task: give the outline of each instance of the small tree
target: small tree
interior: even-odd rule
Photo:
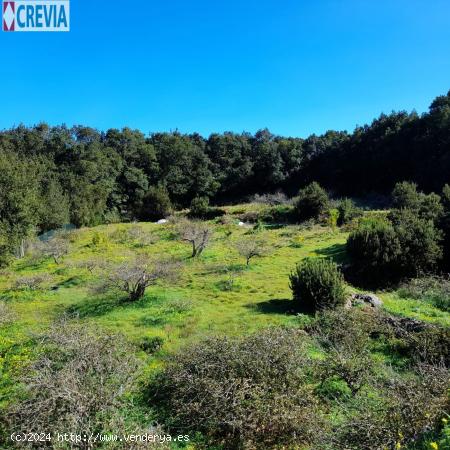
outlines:
[[[103,288],[108,288],[113,287],[118,289],[127,293],[131,301],[135,301],[140,299],[144,296],[146,289],[150,286],[156,284],[159,280],[166,279],[173,279],[180,264],[167,261],[162,261],[150,263],[147,259],[141,257],[132,262],[126,262],[113,269],[107,277],[107,281]]]
[[[42,243],[41,246],[42,254],[48,257],[52,257],[55,263],[59,264],[62,257],[68,254],[69,248],[69,244],[67,240],[62,236],[64,235],[56,234],[47,241]]]
[[[350,223],[354,219],[362,215],[362,210],[356,206],[352,200],[348,198],[343,198],[339,203],[337,207],[339,215],[337,223],[339,227],[340,226]]]
[[[210,208],[209,207],[209,198],[207,197],[196,197],[191,201],[190,208],[190,215],[191,217],[200,218],[206,218],[208,214]]]
[[[294,300],[305,309],[311,311],[316,311],[322,309],[333,308],[344,303],[345,297],[345,286],[343,278],[336,264],[331,260],[319,258],[308,258],[298,264],[295,270],[290,276],[290,286],[293,293]]]
[[[246,259],[246,265],[249,266],[251,259],[255,257],[261,257],[265,255],[267,251],[265,244],[261,240],[251,239],[246,238],[241,240],[236,243],[236,248],[240,255]]]
[[[158,220],[168,216],[171,212],[172,206],[168,191],[163,187],[154,187],[149,188],[142,201],[142,206],[140,212],[140,216],[141,220]]]
[[[316,182],[313,182],[299,192],[299,196],[295,206],[295,210],[297,217],[300,221],[305,221],[311,219],[319,219],[324,214],[325,214],[329,207],[329,200],[327,192]]]
[[[182,221],[177,224],[178,233],[182,241],[189,242],[192,246],[192,258],[200,256],[206,247],[209,243],[212,236],[213,232],[211,228],[208,224],[202,222],[196,221]]]

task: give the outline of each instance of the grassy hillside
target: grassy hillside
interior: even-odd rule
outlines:
[[[69,253],[57,264],[50,258],[27,258],[15,262],[10,269],[2,271],[0,281],[0,297],[15,317],[14,321],[0,328],[0,368],[2,375],[0,385],[0,406],[4,407],[15,400],[19,387],[14,382],[15,377],[36,355],[29,337],[44,330],[56,319],[62,316],[79,317],[81,321],[125,335],[127,340],[136,345],[136,352],[151,370],[164,364],[164,358],[185,344],[195,342],[207,335],[239,336],[249,334],[256,330],[279,325],[295,327],[309,323],[312,317],[294,312],[289,285],[289,275],[297,262],[307,257],[329,257],[339,262],[345,262],[346,231],[315,225],[310,227],[293,225],[257,227],[238,225],[237,214],[255,207],[241,205],[226,209],[234,219],[225,225],[216,220],[210,222],[214,229],[212,241],[200,258],[190,259],[190,245],[176,239],[172,225],[147,223],[133,224],[115,224],[77,230],[69,234]],[[93,291],[105,275],[104,270],[95,265],[102,260],[119,263],[133,258],[137,254],[143,254],[156,261],[172,257],[184,261],[176,282],[161,282],[155,286],[148,288],[144,298],[134,303],[127,301],[125,295],[114,293],[98,293]],[[386,310],[394,314],[412,317],[446,326],[450,326],[450,314],[420,300],[402,297],[394,292],[378,292],[384,303]],[[262,239],[269,249],[264,256],[252,259],[248,268],[234,245],[244,236]],[[138,348],[144,338],[160,337],[164,340],[161,349],[150,357]],[[23,287],[23,280],[38,275],[44,276],[40,286],[36,288]],[[144,245],[132,236],[143,232],[150,237]],[[357,290],[349,286],[349,292]]]

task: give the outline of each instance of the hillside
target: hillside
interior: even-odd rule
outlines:
[[[16,401],[21,389],[15,379],[39,353],[34,338],[62,318],[92,325],[97,329],[125,336],[137,357],[146,365],[148,375],[164,366],[174,352],[201,341],[207,336],[241,337],[266,328],[282,326],[294,329],[307,327],[315,321],[313,316],[299,312],[295,307],[289,285],[289,275],[298,262],[308,257],[331,258],[340,264],[347,261],[345,246],[348,230],[320,225],[258,225],[239,222],[243,214],[255,213],[264,206],[252,204],[226,207],[227,218],[208,221],[213,232],[211,241],[199,258],[190,258],[190,244],[178,240],[172,222],[159,224],[152,223],[114,224],[68,231],[65,235],[69,251],[56,262],[52,258],[30,256],[18,261],[3,271],[0,281],[0,299],[14,319],[1,327],[1,369],[3,374],[0,386],[0,403],[4,408]],[[168,281],[160,281],[147,289],[144,297],[134,302],[129,301],[123,292],[113,291],[102,292],[97,289],[114,266],[133,259],[142,254],[155,262],[172,259],[183,262],[177,269],[177,277]],[[383,300],[386,313],[413,318],[448,328],[450,324],[450,314],[419,298],[410,298],[393,290],[376,293]],[[263,256],[253,258],[247,267],[245,259],[238,251],[238,243],[244,238],[264,243]],[[358,291],[356,287],[347,286],[348,293]]]

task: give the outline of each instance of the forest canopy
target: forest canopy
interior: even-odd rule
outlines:
[[[194,198],[209,198],[212,203],[231,203],[256,193],[268,193],[282,190],[288,194],[296,194],[301,188],[315,180],[336,195],[360,196],[366,193],[389,193],[397,182],[407,180],[416,183],[424,192],[439,191],[450,179],[450,93],[435,98],[428,112],[421,115],[404,111],[382,114],[369,125],[359,126],[352,132],[329,131],[320,136],[314,135],[304,138],[275,136],[266,128],[253,134],[227,132],[203,137],[198,134],[184,134],[176,132],[146,134],[127,128],[101,131],[85,126],[50,126],[44,123],[32,127],[20,126],[0,132],[0,237],[0,246],[15,245],[27,233],[47,231],[69,223],[79,226],[89,226],[116,221],[153,220],[155,210],[167,211],[174,207],[187,207]]]

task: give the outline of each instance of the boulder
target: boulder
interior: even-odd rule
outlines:
[[[352,294],[350,299],[351,303],[352,306],[361,305],[366,305],[370,306],[374,308],[378,308],[382,306],[383,304],[382,300],[380,298],[373,294],[369,294],[355,293],[357,294]]]

